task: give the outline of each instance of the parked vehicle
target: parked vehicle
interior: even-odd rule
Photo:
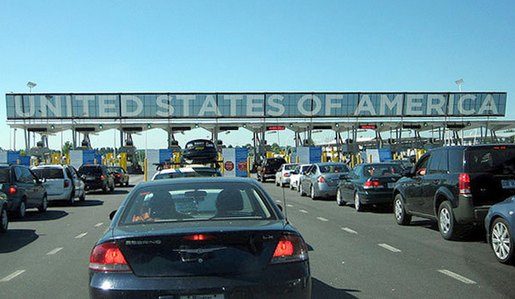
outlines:
[[[287,184],[290,184],[290,177],[295,168],[298,164],[288,163],[289,164],[285,164],[281,165],[280,169],[276,172],[275,181],[276,185],[282,187]]]
[[[83,178],[85,183],[85,188],[87,191],[91,190],[102,189],[103,192],[106,193],[115,189],[115,185],[113,176],[109,174],[106,165],[89,164],[85,164],[79,168],[79,172]]]
[[[515,210],[515,195],[503,201],[491,206],[485,218],[485,226],[487,239],[498,261],[502,263],[511,264],[515,262],[514,254],[515,236],[513,233],[515,230],[515,216],[513,211]]]
[[[355,208],[358,212],[362,211],[368,206],[376,204],[383,204],[392,205],[393,201],[393,189],[395,182],[401,178],[404,170],[398,163],[382,162],[384,163],[367,163],[358,165],[350,172],[342,178],[338,186],[336,196],[336,201],[339,206],[342,206],[349,202],[354,203]]]
[[[129,186],[129,175],[122,167],[118,166],[109,166],[107,167],[109,172],[113,177],[115,184],[116,186],[116,184],[120,186]]]
[[[347,174],[350,170],[346,163],[334,162],[325,162],[323,163],[315,163],[307,170],[301,178],[300,185],[300,190],[301,196],[309,194],[310,198],[314,200],[323,197],[327,198],[336,196],[338,184],[342,175]]]
[[[437,221],[440,233],[444,239],[454,239],[462,237],[472,225],[482,225],[490,206],[510,196],[515,195],[515,145],[475,145],[473,146],[452,146],[433,149],[422,156],[409,174],[398,181],[394,191],[394,208],[395,218],[398,224],[405,225],[410,223],[412,214]]]
[[[302,165],[297,165],[290,175],[290,189],[294,189],[299,190],[299,187],[300,179],[304,173],[311,165],[312,164],[300,164]]]
[[[264,182],[268,179],[272,179],[271,178],[275,179],[276,172],[279,170],[282,165],[286,163],[285,159],[283,158],[266,158],[262,161],[261,166],[258,167],[257,177],[258,181]]]
[[[7,195],[7,207],[9,212],[13,212],[18,218],[24,218],[26,213],[26,209],[32,208],[36,208],[41,212],[46,212],[48,205],[47,192],[42,182],[28,167],[20,165],[0,165],[0,181],[1,191]]]
[[[211,140],[203,139],[195,139],[197,140],[192,140],[186,143],[185,147],[182,154],[183,159],[188,163],[213,163],[217,162],[218,157],[218,153],[215,144]]]
[[[4,233],[8,230],[9,220],[7,202],[7,196],[4,192],[0,192],[0,233]]]
[[[288,222],[275,202],[256,181],[246,178],[180,178],[172,180],[159,180],[140,184],[128,195],[114,215],[109,227],[93,248],[89,262],[89,289],[91,298],[285,298],[311,298],[311,279],[307,245],[299,232]]]
[[[223,176],[218,169],[213,168],[205,166],[193,166],[191,167],[171,168],[167,169],[163,169],[154,174],[152,180],[170,179],[174,178],[183,177],[218,177]]]
[[[85,199],[84,183],[73,167],[69,165],[43,165],[32,168],[33,171],[39,179],[44,179],[44,185],[47,191],[48,201],[59,201],[66,200],[69,205],[73,205],[76,198],[82,201]]]

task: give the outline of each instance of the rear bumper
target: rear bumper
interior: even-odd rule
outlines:
[[[454,209],[454,215],[457,223],[462,224],[479,224],[479,225],[483,224],[486,216],[491,205],[473,206],[473,199],[469,197],[461,196],[460,194],[457,205]]]
[[[70,197],[70,192],[63,192],[65,193],[55,194],[48,194],[47,196],[47,200],[50,201],[68,200]]]
[[[224,294],[224,299],[273,298],[311,298],[311,278],[306,261],[303,267],[292,267],[297,269],[291,273],[284,271],[266,271],[267,273],[259,278],[203,276],[205,277],[142,278],[130,273],[108,273],[90,272],[90,282],[89,286],[90,298],[171,298],[176,299],[180,296],[193,295]]]
[[[86,181],[85,184],[85,190],[92,190],[105,188],[103,187],[106,186],[107,183],[103,181]]]
[[[337,185],[333,186],[329,186],[326,184],[318,184],[318,190],[317,195],[321,197],[335,197],[336,195],[338,186]]]
[[[386,192],[367,192],[359,193],[361,203],[366,204],[389,204],[393,203],[393,190]]]

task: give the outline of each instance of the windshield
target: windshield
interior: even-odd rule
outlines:
[[[64,179],[64,174],[62,169],[54,168],[35,168],[31,170],[36,174],[36,176],[41,179],[43,178],[48,179]]]
[[[207,183],[203,182],[202,186],[192,183],[184,183],[143,187],[130,198],[120,223],[125,224],[141,224],[147,222],[163,222],[172,221],[176,222],[189,221],[213,221],[230,219],[251,220],[271,218],[273,214],[269,203],[258,190],[247,184],[227,184]]]
[[[336,164],[324,165],[320,165],[320,172],[323,173],[332,173],[349,172],[349,167],[345,164],[341,163],[343,164]]]
[[[102,171],[100,167],[82,167],[79,169],[79,173],[87,175],[97,175],[102,173]]]
[[[292,170],[296,169],[297,165],[298,164],[288,164],[284,166],[284,169],[287,170]]]

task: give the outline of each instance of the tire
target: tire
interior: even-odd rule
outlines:
[[[452,207],[450,201],[443,201],[440,205],[438,211],[438,226],[440,233],[444,239],[449,240],[455,240],[458,238],[459,232],[460,227],[456,223],[454,216]]]
[[[79,201],[83,202],[84,200],[85,202],[85,190],[82,195],[79,197]]]
[[[41,205],[38,207],[38,211],[42,213],[46,212],[48,207],[48,200],[46,195],[44,195]]]
[[[395,197],[393,206],[394,214],[397,224],[402,225],[409,225],[411,221],[412,217],[411,215],[407,213],[405,207],[403,199],[401,194],[397,194]]]
[[[280,184],[276,179],[275,184],[276,186],[280,186]]]
[[[22,219],[26,216],[26,200],[24,199],[23,198],[16,212],[16,217]]]
[[[316,195],[314,186],[312,185],[310,188],[310,196],[312,200],[315,200],[319,198]]]
[[[290,180],[289,188],[290,190],[294,190],[294,188]]]
[[[75,194],[73,190],[70,195],[70,198],[68,200],[68,205],[73,206],[74,204],[75,198]]]
[[[125,184],[126,188],[127,187],[129,186],[129,182],[128,180]]]
[[[336,197],[336,202],[338,206],[345,206],[346,204],[346,203],[343,199],[341,195],[340,189],[338,187]]]
[[[301,196],[305,196],[306,194],[303,189],[302,184],[299,184],[299,192]]]
[[[354,197],[354,202],[355,210],[358,212],[363,212],[364,210],[364,206],[361,202],[359,196],[359,195],[356,191]]]
[[[513,264],[514,260],[514,245],[512,237],[512,234],[509,223],[503,218],[496,218],[491,226],[490,233],[490,239],[489,241],[496,257],[499,262],[506,264]]]
[[[108,191],[108,184],[106,183],[102,188],[103,193],[107,193]]]
[[[4,233],[7,231],[9,223],[8,214],[6,208],[7,207],[5,207],[1,209],[0,218],[0,233]]]
[[[109,188],[109,192],[113,192],[115,189],[115,184],[113,181],[113,183]]]

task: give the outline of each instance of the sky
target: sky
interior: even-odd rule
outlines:
[[[445,0],[423,1],[275,1],[271,0],[241,1],[172,1],[120,1],[51,1],[0,0],[0,97],[4,99],[0,105],[0,148],[13,148],[15,136],[6,124],[5,94],[11,92],[28,92],[27,81],[37,82],[33,92],[136,92],[303,91],[337,91],[346,92],[375,91],[458,91],[456,80],[463,79],[462,91],[500,91],[508,93],[506,119],[515,119],[514,99],[515,87],[515,1],[451,1]],[[154,129],[134,137],[136,147],[166,148],[166,132]],[[244,129],[219,136],[225,144],[243,145],[251,142],[252,134]],[[119,139],[112,130],[91,137],[93,147],[113,146]],[[210,133],[202,129],[196,129],[176,136],[181,146],[190,139],[208,137]],[[270,137],[270,141],[292,145],[293,133],[285,131]],[[59,149],[62,140],[71,140],[71,132],[49,137],[50,148]],[[335,138],[329,131],[314,135],[315,141],[324,142]],[[23,134],[18,130],[15,141],[18,148],[23,145]]]

